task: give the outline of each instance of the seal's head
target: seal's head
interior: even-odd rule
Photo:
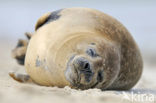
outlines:
[[[92,44],[88,46],[87,46],[84,52],[81,52],[83,53],[73,55],[68,61],[67,66],[65,73],[66,80],[67,79],[70,83],[72,87],[75,87],[81,89],[95,88],[99,88],[103,87],[103,89],[104,89],[112,83],[115,79],[118,74],[120,67],[120,63],[119,56],[117,50],[115,50],[114,46],[108,44],[106,45],[99,46],[99,45]]]
[[[92,48],[90,47],[86,49],[85,53],[77,55],[73,55],[68,62],[66,71],[65,72],[66,79],[70,82],[72,86],[82,89],[91,88],[95,87],[98,83],[103,81],[103,72],[102,59],[99,55],[96,50],[96,48]]]

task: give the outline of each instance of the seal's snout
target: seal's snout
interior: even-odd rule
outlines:
[[[91,70],[91,65],[88,60],[83,57],[78,57],[80,58],[76,58],[73,63],[74,67],[74,69],[77,69],[80,73],[80,74],[84,75],[84,76],[86,82],[90,82],[93,75],[92,68]]]
[[[78,59],[74,60],[74,66],[78,69],[83,71],[84,70],[90,71],[91,72],[90,64],[89,61],[84,58],[80,57],[81,58],[76,58]]]

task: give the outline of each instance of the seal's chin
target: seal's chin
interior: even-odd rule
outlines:
[[[69,81],[71,85],[71,86],[76,88],[83,89],[91,88],[96,86],[98,82],[94,82],[96,81],[92,79],[94,79],[93,76],[94,78],[94,73],[92,65],[92,63],[84,57],[80,56],[75,56],[71,57],[67,64],[67,67],[65,72],[65,76],[68,82]]]

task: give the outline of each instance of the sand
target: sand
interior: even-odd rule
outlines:
[[[98,89],[80,90],[71,89],[70,87],[59,88],[57,87],[49,87],[41,86],[31,83],[33,84],[20,83],[15,81],[11,78],[9,77],[8,72],[10,71],[14,71],[22,73],[25,72],[23,67],[18,65],[15,60],[11,57],[11,53],[12,47],[13,49],[17,42],[5,40],[0,39],[0,68],[0,103],[74,103],[104,103],[152,103],[156,103],[156,74],[155,76],[156,70],[156,66],[152,65],[145,61],[144,66],[144,70],[141,79],[133,89],[128,91],[102,91]]]

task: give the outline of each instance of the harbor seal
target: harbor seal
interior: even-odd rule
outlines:
[[[25,82],[31,79],[34,82],[40,85],[49,86],[55,86],[62,87],[69,86],[73,88],[79,89],[98,88],[104,90],[110,89],[117,90],[126,90],[130,89],[137,83],[141,76],[143,67],[143,63],[142,59],[141,54],[137,45],[133,38],[126,28],[118,21],[112,17],[104,13],[94,9],[86,8],[67,8],[48,13],[39,18],[35,28],[35,31],[32,36],[31,34],[26,34],[29,40],[19,40],[17,47],[13,51],[13,56],[17,59],[18,63],[23,64],[25,67],[28,75],[23,75],[14,73],[10,73],[10,76],[17,80],[21,82]]]

